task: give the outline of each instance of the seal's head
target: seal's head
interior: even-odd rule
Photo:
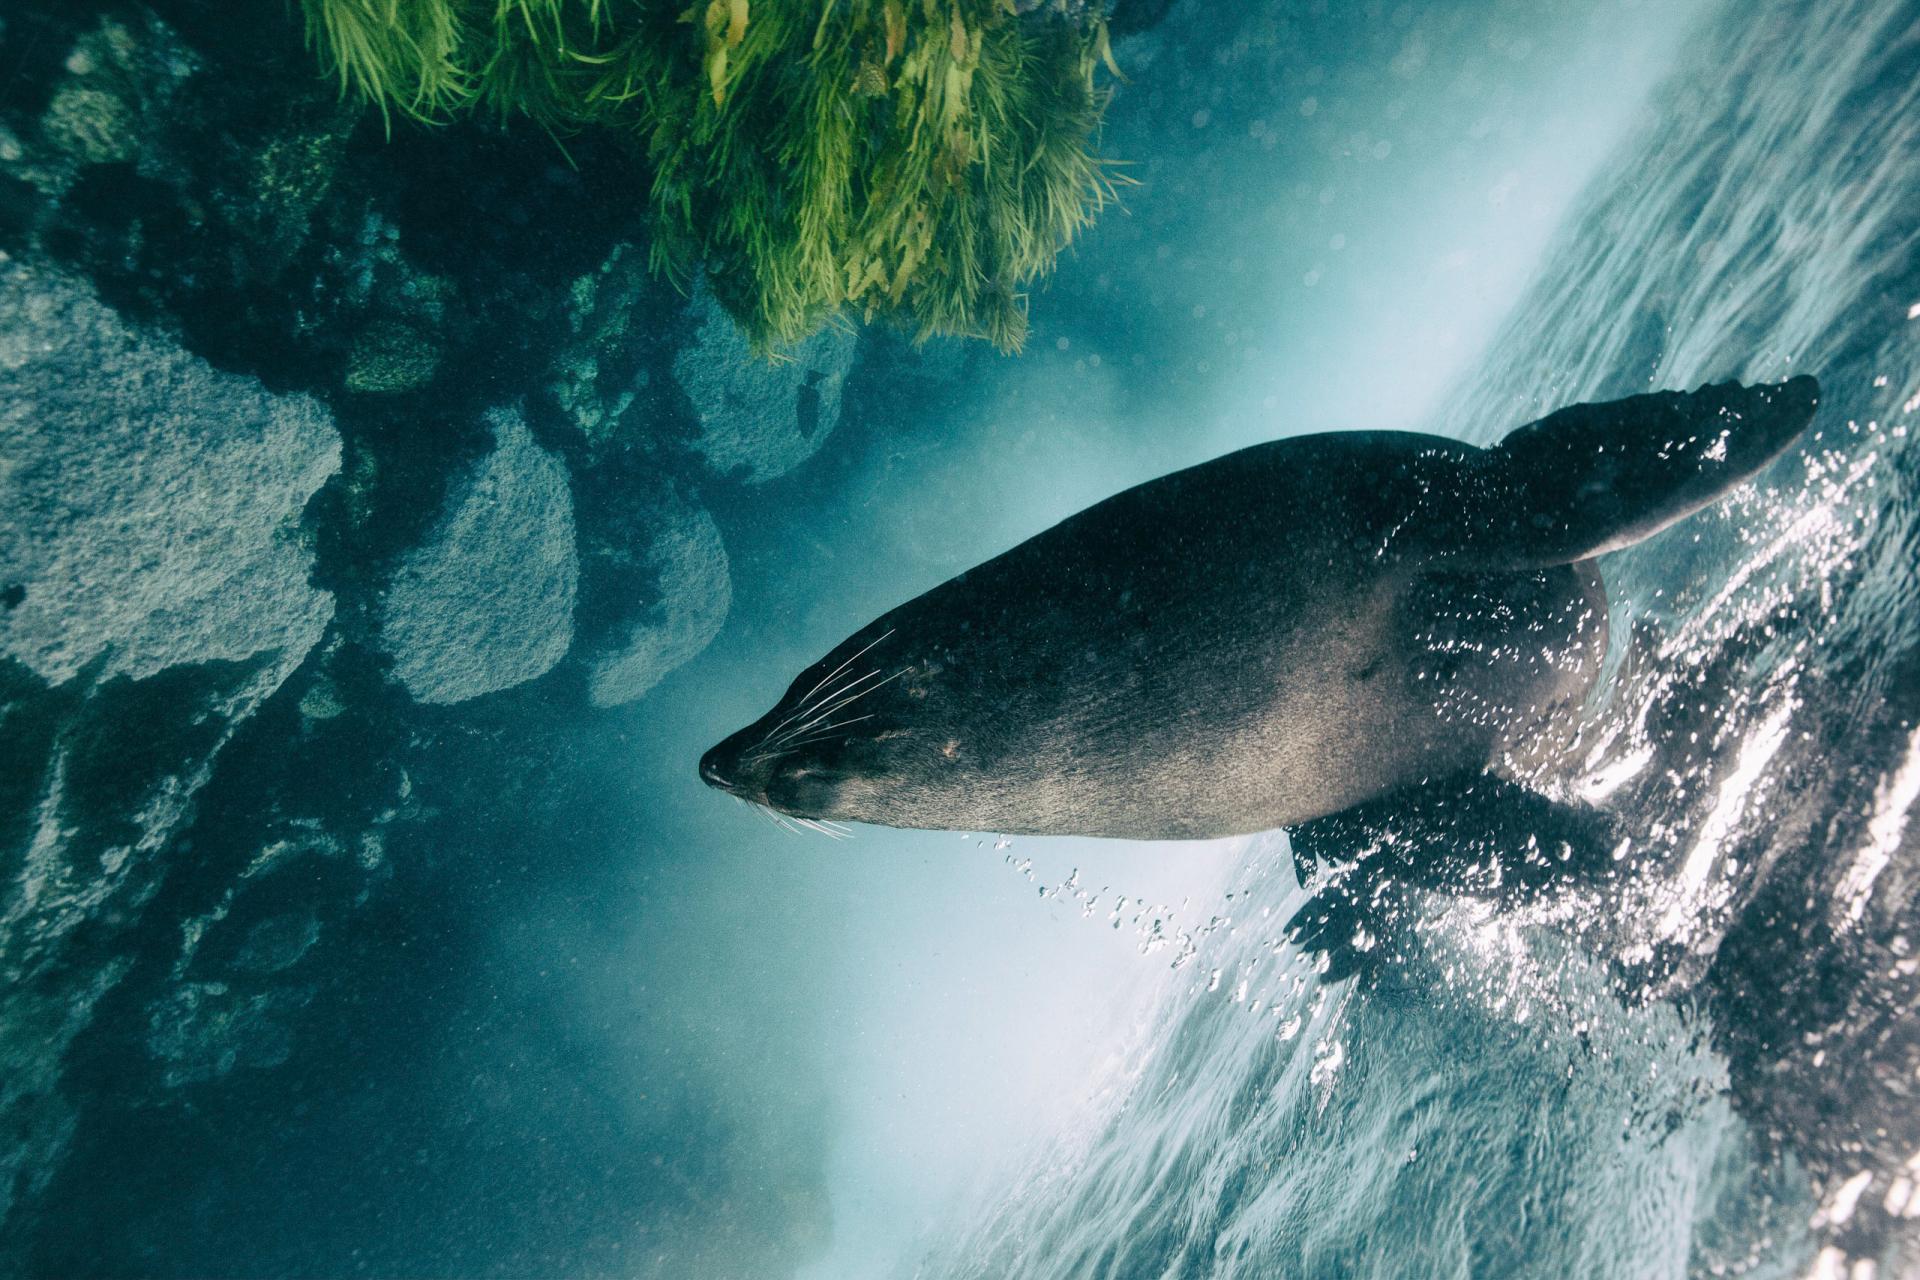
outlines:
[[[1115,803],[1111,788],[1075,769],[1087,757],[1085,715],[1118,697],[1106,714],[1126,719],[1156,714],[1101,673],[1108,659],[1085,637],[1079,610],[1049,604],[1087,588],[1084,574],[1072,570],[1073,590],[1051,580],[1071,558],[1045,552],[1026,565],[1016,550],[897,607],[847,638],[799,675],[771,711],[706,752],[698,769],[706,784],[795,820],[859,822],[909,828],[1023,832],[1084,829],[1090,807]],[[1137,792],[1138,783],[1119,775],[1115,780]],[[1130,754],[1142,735],[1128,734]]]
[[[939,700],[939,665],[906,652],[904,637],[884,619],[849,638],[800,674],[772,710],[709,750],[700,761],[700,776],[709,786],[799,820],[842,820],[917,825],[940,819],[941,799],[961,784],[961,754],[957,726],[937,744],[917,729],[929,701]]]

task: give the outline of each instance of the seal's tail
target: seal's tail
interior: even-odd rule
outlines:
[[[1606,403],[1571,406],[1512,432],[1468,469],[1460,509],[1463,548],[1470,559],[1513,568],[1543,567],[1574,562],[1632,545],[1725,496],[1785,452],[1812,421],[1819,398],[1818,381],[1804,374],[1782,383],[1747,388],[1730,381],[1688,393],[1658,392]]]

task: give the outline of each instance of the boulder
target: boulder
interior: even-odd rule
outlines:
[[[537,444],[517,411],[499,410],[489,415],[496,447],[452,492],[444,512],[423,543],[402,557],[381,606],[380,643],[393,660],[393,674],[418,702],[449,705],[518,685],[547,673],[570,647],[579,574],[572,496],[561,459]]]
[[[131,938],[165,874],[169,852],[225,744],[319,641],[333,614],[333,597],[309,584],[312,556],[300,524],[309,499],[339,466],[340,442],[324,409],[308,397],[271,395],[255,379],[219,372],[164,337],[135,327],[101,303],[90,288],[57,271],[0,256],[0,726],[0,864],[12,868],[0,893],[0,1223],[18,1197],[38,1191],[57,1167],[76,1120],[65,1078],[67,1049],[133,965]]]
[[[698,655],[711,642],[725,620],[732,596],[727,556],[716,525],[705,509],[678,499],[667,506],[647,556],[658,585],[658,599],[629,629],[623,645],[589,663],[589,696],[595,707],[611,707],[638,699],[674,669]]]
[[[0,651],[49,683],[64,683],[98,660],[98,678],[144,678],[178,664],[241,659],[272,650],[297,661],[318,639],[332,613],[333,599],[307,582],[312,557],[298,526],[307,501],[340,464],[340,443],[325,409],[310,397],[274,397],[254,379],[219,373],[168,341],[137,332],[77,282],[13,262],[0,262],[0,530]]]
[[[858,338],[851,330],[832,326],[772,359],[755,355],[742,333],[705,288],[697,290],[692,306],[698,328],[693,338],[674,358],[673,375],[692,403],[701,432],[694,446],[715,471],[754,484],[781,476],[814,455],[838,423],[845,379],[852,366]]]

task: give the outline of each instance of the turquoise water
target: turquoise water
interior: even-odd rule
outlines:
[[[0,1274],[776,1277],[1901,1276],[1920,1273],[1920,965],[1914,951],[1920,688],[1914,428],[1920,412],[1920,11],[1910,0],[1664,5],[1178,3],[1114,48],[1122,70],[1105,137],[1136,183],[1036,294],[1022,356],[851,325],[758,366],[707,291],[653,280],[624,156],[602,142],[464,125],[435,131],[342,116],[279,7],[20,3],[0,10]],[[1571,751],[1530,779],[1538,794],[1609,814],[1604,875],[1494,884],[1526,842],[1429,847],[1441,795],[1360,835],[1166,845],[859,829],[847,842],[786,831],[699,785],[699,752],[767,707],[801,667],[869,618],[1120,488],[1264,438],[1345,427],[1419,428],[1483,443],[1563,403],[1811,371],[1825,387],[1816,434],[1732,502],[1602,563],[1616,611],[1607,676]],[[1435,849],[1422,882],[1373,875],[1370,840]],[[1504,811],[1547,848],[1568,831],[1516,800]]]
[[[1328,986],[1279,928],[1305,901],[1278,835],[1250,842],[1219,928],[1160,999],[1111,1095],[1073,1120],[1017,1185],[936,1250],[920,1275],[1826,1275],[1870,1259],[1901,1275],[1917,1264],[1905,1210],[1916,1142],[1911,913],[1899,868],[1915,846],[1905,824],[1919,775],[1912,601],[1915,525],[1909,428],[1920,408],[1917,334],[1920,18],[1908,5],[1730,8],[1693,32],[1640,126],[1590,185],[1488,354],[1430,417],[1431,428],[1482,443],[1558,404],[1733,377],[1757,381],[1817,369],[1826,391],[1816,438],[1734,505],[1602,562],[1614,601],[1617,668],[1575,756],[1540,782],[1620,814],[1627,877],[1601,891],[1571,887],[1518,910],[1416,890],[1354,928],[1359,951],[1386,953],[1368,977]]]

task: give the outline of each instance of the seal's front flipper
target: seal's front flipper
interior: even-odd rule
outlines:
[[[1597,884],[1616,873],[1618,834],[1613,816],[1588,806],[1564,804],[1487,773],[1465,772],[1425,783],[1287,829],[1299,881],[1316,891],[1284,925],[1287,939],[1314,957],[1323,980],[1331,982],[1359,974],[1376,974],[1385,963],[1405,954],[1414,934],[1406,927],[1418,918],[1405,890],[1415,888],[1473,897],[1506,909],[1538,901],[1576,883]]]
[[[1604,403],[1568,407],[1515,431],[1470,464],[1456,513],[1441,518],[1454,521],[1466,559],[1514,569],[1570,563],[1635,544],[1724,496],[1784,453],[1812,421],[1820,392],[1815,378],[1803,375],[1782,383],[1748,388],[1732,382],[1704,387],[1692,393],[1660,392]]]
[[[1381,942],[1390,939],[1395,917],[1390,884],[1379,880],[1351,884],[1343,882],[1322,890],[1301,906],[1283,927],[1287,940],[1317,961],[1315,966],[1322,982],[1333,983],[1364,973],[1392,953]]]
[[[1557,801],[1489,773],[1465,772],[1405,788],[1349,809],[1290,828],[1287,833],[1298,866],[1324,865],[1338,869],[1357,863],[1349,877],[1388,877],[1404,883],[1518,905],[1571,881],[1589,881],[1611,874],[1618,834],[1613,816],[1601,810]]]

